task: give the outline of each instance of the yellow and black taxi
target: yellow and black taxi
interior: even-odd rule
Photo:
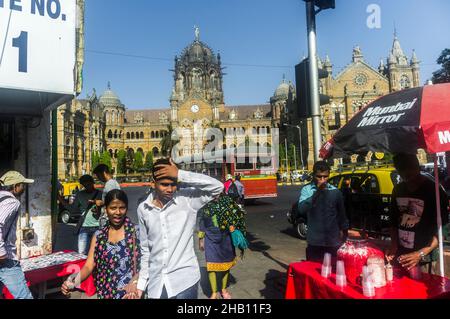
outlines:
[[[329,183],[341,190],[344,196],[345,206],[351,229],[363,231],[370,236],[378,237],[382,239],[389,236],[390,221],[389,214],[389,208],[391,200],[391,196],[394,186],[401,182],[401,178],[391,163],[383,165],[378,165],[345,167],[334,170],[330,173]],[[307,223],[306,216],[299,216],[297,212],[298,203],[296,201],[292,206],[291,210],[288,214],[288,220],[295,228],[298,235],[301,239],[306,239],[307,229]],[[420,173],[434,181],[434,177],[425,171]]]
[[[58,185],[59,188],[58,191],[60,195],[64,198],[67,204],[71,205],[76,193],[84,187],[78,182],[63,182]],[[59,205],[59,213],[58,220],[63,223],[66,224],[79,218],[80,214],[76,215],[70,211],[69,207],[60,202]]]
[[[363,230],[370,235],[383,237],[389,235],[389,208],[392,191],[395,185],[400,182],[400,177],[392,165],[386,165],[382,166],[369,166],[361,167],[355,166],[333,170],[330,175],[329,183],[342,191],[351,228],[357,230]],[[295,228],[298,235],[301,239],[305,239],[307,232],[307,223],[306,216],[298,216],[297,211],[297,202],[292,205],[291,211],[288,214],[288,220]]]

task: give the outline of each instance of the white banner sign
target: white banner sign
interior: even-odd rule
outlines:
[[[45,92],[61,94],[74,94],[74,70],[76,58],[76,0],[0,0],[0,88]]]

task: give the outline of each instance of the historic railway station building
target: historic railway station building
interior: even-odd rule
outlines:
[[[311,120],[298,118],[295,88],[293,84],[283,79],[270,99],[270,104],[226,106],[223,88],[223,77],[221,55],[215,53],[208,45],[201,41],[197,32],[195,40],[182,51],[174,60],[173,88],[169,99],[170,107],[156,109],[136,110],[124,105],[108,83],[107,89],[98,98],[95,91],[85,99],[74,100],[60,107],[58,113],[59,179],[74,177],[91,172],[91,154],[95,151],[109,151],[115,168],[117,152],[122,149],[131,153],[140,152],[145,156],[149,151],[156,157],[167,155],[161,144],[162,139],[169,134],[170,129],[182,128],[191,132],[192,141],[179,146],[179,156],[187,156],[201,153],[206,141],[194,138],[196,130],[212,127],[221,129],[225,137],[221,146],[226,149],[245,145],[245,138],[238,135],[226,136],[226,129],[234,129],[241,132],[250,132],[250,143],[270,146],[272,139],[272,128],[280,128],[279,143],[285,143],[286,137],[289,144],[301,145],[305,164],[312,165],[312,127]],[[326,141],[340,126],[344,124],[361,108],[377,98],[390,92],[420,85],[419,72],[419,62],[414,51],[410,59],[403,52],[399,40],[395,34],[392,48],[385,63],[382,59],[377,69],[366,62],[359,46],[354,47],[350,64],[333,77],[333,64],[328,56],[324,60],[319,59],[319,66],[330,72],[328,78],[322,79],[320,88],[323,93],[331,96],[330,104],[321,107],[322,123],[322,140]],[[299,131],[295,128],[286,128],[282,123],[302,126],[302,143],[299,143]]]

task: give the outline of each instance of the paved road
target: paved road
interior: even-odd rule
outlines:
[[[244,258],[231,271],[230,286],[229,288],[233,298],[270,299],[283,298],[286,272],[289,263],[300,260],[304,258],[305,242],[297,238],[291,225],[287,222],[286,213],[292,202],[298,198],[298,186],[283,186],[278,188],[279,198],[259,200],[254,205],[246,206],[248,235],[250,247],[246,252]],[[55,246],[56,250],[65,249],[71,249],[76,250],[76,241],[73,231],[74,225],[65,225],[59,224]],[[145,194],[146,187],[130,188],[125,189],[129,197],[129,217],[137,223],[136,209],[138,199]],[[205,265],[204,254],[196,250],[202,273],[201,287],[199,297],[204,298],[210,294],[210,290]],[[195,247],[198,247],[197,240],[195,240]]]

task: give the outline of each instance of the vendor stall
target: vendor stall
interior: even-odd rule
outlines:
[[[287,274],[287,281],[285,299],[367,299],[363,293],[362,286],[358,283],[353,283],[349,282],[345,287],[340,287],[336,285],[336,277],[334,268],[331,275],[327,278],[322,277],[321,272],[322,264],[313,262],[299,262],[290,264]],[[375,296],[371,299],[433,299],[440,298],[450,299],[450,280],[439,276],[423,273],[421,279],[415,280],[410,278],[403,273],[402,269],[398,269],[394,268],[394,280],[389,282],[383,287],[375,288]]]
[[[66,277],[74,273],[79,272],[86,262],[86,256],[72,251],[65,251],[28,259],[21,261],[21,266],[24,272],[28,286],[37,286],[39,290],[39,299],[43,299],[48,292],[47,289],[47,282],[54,279]],[[79,289],[85,292],[87,296],[93,296],[96,292],[92,276],[91,276],[80,285]],[[9,292],[5,286],[3,289],[3,293],[6,299],[13,299],[13,296]]]

